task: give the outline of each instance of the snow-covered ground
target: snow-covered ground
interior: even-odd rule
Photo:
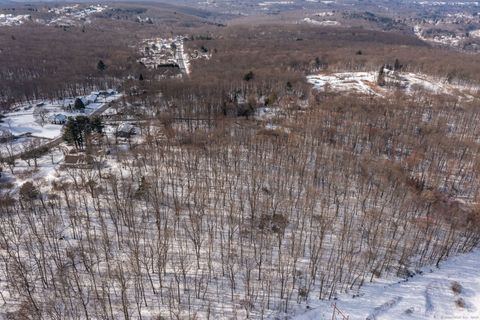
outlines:
[[[386,70],[385,75],[388,86],[379,86],[377,83],[378,72],[347,72],[312,75],[307,77],[308,82],[314,85],[314,88],[318,90],[327,90],[343,92],[354,92],[363,94],[384,95],[389,92],[389,88],[400,89],[409,94],[413,94],[419,90],[424,90],[436,94],[448,94],[471,99],[473,94],[478,94],[480,88],[477,86],[472,86],[448,83],[446,79],[438,78],[423,74],[393,72]]]
[[[374,72],[345,72],[343,73],[324,74],[308,76],[308,82],[314,85],[315,89],[329,90],[346,92],[353,91],[358,93],[373,94],[377,94],[377,91],[373,89],[375,87],[376,75]]]
[[[309,306],[314,309],[293,318],[297,320],[314,320],[331,319],[333,311],[332,302],[336,303],[337,307],[352,320],[357,319],[399,320],[416,319],[480,319],[480,250],[478,249],[473,252],[453,257],[441,264],[438,268],[434,267],[424,268],[414,276],[405,280],[396,279],[384,280],[377,280],[364,286],[357,292],[353,292],[339,296],[337,301],[319,301]]]
[[[316,16],[321,17],[329,17],[335,15],[335,12],[331,11],[324,11],[322,12],[318,12],[314,15]]]
[[[304,17],[303,22],[316,25],[325,26],[335,26],[341,24],[337,21],[331,20],[328,20],[320,21],[309,18],[305,18]]]
[[[453,35],[446,34],[433,36],[434,37],[428,37],[428,38],[423,35],[423,28],[418,25],[414,27],[414,32],[417,37],[421,40],[423,41],[435,43],[437,44],[451,46],[456,47],[460,45],[461,43],[465,38],[465,36],[457,34]]]
[[[54,13],[58,15],[65,15],[74,17],[80,19],[80,18],[84,18],[92,14],[97,13],[104,11],[107,7],[108,6],[100,5],[92,5],[85,8],[80,7],[77,3],[76,5],[60,7],[58,8],[53,8],[49,10],[50,13]]]
[[[476,1],[417,1],[416,3],[420,4],[420,5],[428,7],[431,6],[433,7],[438,6],[448,6],[446,5],[453,6],[478,6],[480,2]]]
[[[93,92],[89,95],[80,97],[84,102],[86,106],[84,112],[80,113],[71,110],[70,106],[74,105],[75,98],[67,98],[62,100],[50,101],[37,101],[30,103],[17,106],[13,112],[4,114],[3,122],[0,123],[0,129],[7,130],[11,132],[14,136],[21,136],[29,133],[35,137],[51,139],[60,136],[62,128],[62,124],[55,124],[51,122],[51,117],[56,114],[60,114],[67,117],[80,115],[87,115],[102,107],[107,103],[119,98],[120,95],[115,92],[108,96],[100,96],[98,92]]]
[[[191,74],[190,73],[190,63],[188,57],[188,56],[185,51],[183,38],[179,43],[177,47],[176,54],[176,59],[179,66],[183,73],[187,75]]]
[[[62,126],[54,124],[46,123],[42,125],[36,120],[32,110],[24,110],[26,111],[21,111],[5,114],[6,118],[3,123],[0,124],[0,128],[1,127],[10,131],[13,135],[18,136],[29,133],[36,137],[41,137],[45,138],[52,139],[60,135],[61,130]]]
[[[15,166],[13,169],[13,174],[5,167],[0,182],[6,181],[11,183],[12,187],[5,190],[0,190],[0,195],[3,191],[14,195],[26,181],[34,181],[40,186],[49,186],[50,182],[59,178],[60,176],[57,171],[63,161],[66,150],[64,146],[59,146],[59,147],[52,149],[46,154],[37,159],[37,166],[35,169],[33,160],[30,161],[30,165],[25,161],[19,159],[15,160]]]
[[[53,13],[58,16],[50,21],[48,24],[58,26],[70,26],[75,25],[80,21],[88,23],[89,22],[88,17],[94,14],[99,13],[107,9],[108,7],[104,5],[93,5],[86,7],[81,7],[78,5],[74,5],[70,6],[66,6],[57,8],[53,8],[48,11],[51,13]]]
[[[34,181],[40,187],[44,186],[48,189],[53,181],[60,181],[65,178],[60,171],[65,163],[64,159],[66,154],[68,154],[70,149],[66,143],[62,143],[57,146],[50,149],[47,153],[40,156],[37,160],[37,165],[35,168],[33,160],[15,159],[14,161],[15,165],[12,170],[8,167],[4,166],[2,174],[0,178],[0,185],[5,182],[10,183],[12,187],[2,190],[0,187],[0,194],[5,193],[12,195],[18,192],[23,183],[30,181]],[[118,149],[128,149],[128,144],[141,142],[141,138],[136,133],[140,131],[136,126],[128,122],[120,122],[113,124],[106,124],[104,128],[104,133],[112,139],[117,139],[119,143]],[[29,148],[29,142],[33,143],[34,139],[38,145],[44,143],[46,139],[30,138],[21,138],[11,142],[7,145],[3,145],[4,148],[12,148],[16,151],[22,151]],[[117,133],[121,131],[126,132],[127,130],[132,132],[132,137],[128,138],[115,137]],[[6,151],[2,149],[2,144],[0,144],[0,156]]]
[[[480,30],[473,30],[475,31],[470,31],[469,34],[471,37],[477,38],[480,38]]]
[[[15,26],[20,25],[27,21],[31,19],[31,15],[20,15],[4,14],[0,14],[0,26]]]
[[[260,6],[266,7],[264,6],[281,5],[290,5],[296,3],[293,1],[265,1],[258,4]]]
[[[48,13],[55,15],[51,18],[47,19],[37,19],[39,18],[32,19],[32,16],[28,14],[17,15],[11,14],[0,14],[0,26],[17,26],[21,25],[27,21],[32,21],[36,23],[54,26],[73,26],[91,22],[89,18],[94,14],[102,12],[108,8],[106,5],[99,5],[81,6],[77,4],[75,5],[59,7],[48,9]]]

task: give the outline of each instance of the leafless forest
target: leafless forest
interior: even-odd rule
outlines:
[[[118,40],[93,25],[82,29],[44,29],[27,26],[29,34],[17,29],[0,29],[0,97],[5,97],[4,104],[41,98],[56,98],[119,85],[125,95],[111,107],[139,128],[135,137],[120,138],[108,133],[88,135],[82,152],[91,160],[83,164],[57,166],[54,180],[25,179],[16,195],[3,182],[0,203],[0,314],[7,319],[241,319],[285,318],[294,309],[314,299],[334,299],[339,293],[354,292],[365,283],[387,276],[408,277],[424,265],[436,265],[454,254],[470,251],[480,244],[480,112],[477,95],[467,102],[445,94],[434,94],[419,90],[410,95],[395,89],[386,97],[312,90],[304,76],[318,71],[377,70],[380,65],[399,59],[407,71],[442,76],[455,83],[478,83],[479,56],[432,47],[413,37],[376,31],[294,26],[214,26],[201,23],[195,28],[184,26],[187,50],[204,49],[212,53],[211,59],[192,62],[192,75],[180,79],[162,78],[136,64],[135,31],[126,35],[130,22],[121,22]],[[267,122],[255,116],[259,108],[267,106],[275,108],[274,117]],[[16,163],[3,159],[3,171],[13,171]],[[55,53],[55,57],[40,65],[36,57]],[[153,35],[153,26],[142,26],[143,38]],[[58,41],[55,51],[34,41],[42,42]],[[103,74],[96,68],[99,58],[109,66]],[[21,60],[13,52],[25,52]],[[25,44],[30,44],[35,51],[25,50]],[[115,120],[103,118],[107,126]]]

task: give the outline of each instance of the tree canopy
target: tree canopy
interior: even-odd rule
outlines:
[[[86,116],[78,116],[76,117],[70,117],[67,122],[64,129],[63,138],[66,142],[74,144],[77,149],[83,149],[88,136],[92,133],[97,133],[102,134],[104,126],[100,117],[96,116],[90,118]]]

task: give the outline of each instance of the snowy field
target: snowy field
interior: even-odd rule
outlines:
[[[422,319],[480,319],[480,249],[476,251],[451,258],[441,264],[439,268],[433,267],[425,268],[411,278],[404,280],[391,280],[377,281],[366,285],[356,292],[339,296],[336,302],[337,307],[352,320],[357,319],[399,320]],[[316,306],[309,305],[314,309],[294,318],[296,320],[319,320],[332,318],[332,301],[321,301]]]
[[[413,73],[407,73],[387,72],[385,74],[387,86],[379,86],[377,83],[377,72],[347,72],[312,75],[307,77],[308,82],[314,85],[317,90],[329,90],[343,92],[354,92],[364,94],[378,95],[382,96],[388,93],[390,88],[395,89],[400,89],[409,94],[413,94],[418,91],[425,91],[437,94],[445,94],[454,95],[465,98],[471,99],[473,95],[478,94],[479,86],[473,86],[447,83],[446,79],[436,78],[428,75]]]

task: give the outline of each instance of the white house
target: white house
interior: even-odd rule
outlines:
[[[55,114],[49,117],[49,121],[53,124],[65,124],[67,120],[67,116],[66,116],[62,114]]]
[[[98,95],[94,94],[90,94],[92,95],[87,96],[87,101],[89,101],[91,103],[95,103],[97,101]]]
[[[80,98],[82,101],[84,105],[84,106],[88,106],[89,104],[97,102],[98,95],[96,94],[90,94],[90,95]]]

